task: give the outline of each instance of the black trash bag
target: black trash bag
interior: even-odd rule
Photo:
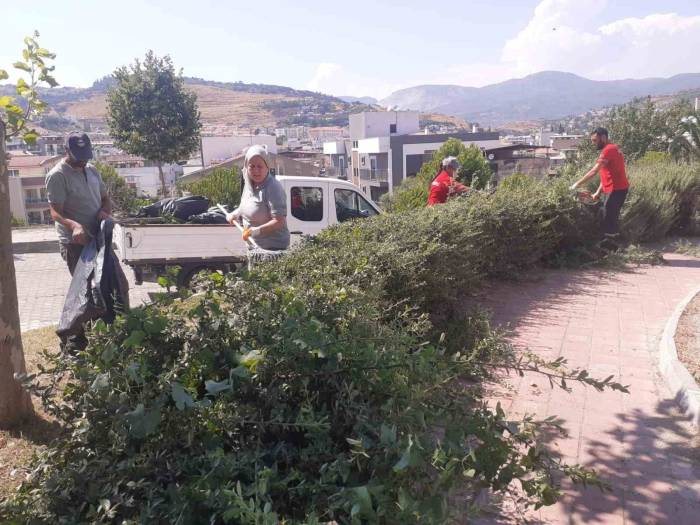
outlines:
[[[191,216],[188,220],[188,222],[198,224],[227,224],[226,215],[218,206],[214,206],[209,208],[206,212]]]
[[[194,195],[175,199],[173,199],[162,208],[162,214],[169,214],[182,221],[187,221],[191,216],[200,214],[206,212],[209,207],[209,199],[203,196]]]
[[[160,217],[163,212],[164,207],[174,200],[173,198],[166,198],[155,203],[145,206],[140,207],[137,216],[140,217]]]
[[[112,233],[114,224],[112,220],[101,221],[99,232],[83,249],[79,260],[75,268],[56,333],[64,341],[73,336],[81,336],[83,332],[83,325],[89,321],[101,319],[108,323],[113,322],[117,314],[129,308],[128,281],[112,248]]]

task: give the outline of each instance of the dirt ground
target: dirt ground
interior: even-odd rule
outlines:
[[[57,432],[57,426],[41,409],[41,405],[38,400],[34,400],[35,414],[20,426],[10,431],[0,430],[0,500],[10,495],[19,485],[25,477],[27,472],[27,467],[35,451],[50,441]],[[58,339],[54,331],[56,327],[47,327],[29,331],[22,334],[25,357],[29,374],[38,371],[37,365],[41,360],[41,354],[43,349],[53,352],[58,352]]]
[[[675,340],[679,359],[686,367],[697,382],[700,382],[700,294],[691,301],[682,315],[679,321],[676,333]]]

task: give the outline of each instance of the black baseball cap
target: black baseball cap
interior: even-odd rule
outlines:
[[[92,159],[93,155],[91,142],[87,134],[79,132],[72,132],[66,137],[65,146],[71,157],[79,161],[87,161]]]

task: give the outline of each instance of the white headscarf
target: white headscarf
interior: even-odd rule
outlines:
[[[252,181],[249,179],[248,172],[248,165],[251,159],[256,156],[261,158],[265,163],[268,168],[268,172],[269,174],[270,162],[269,155],[267,150],[267,146],[263,145],[256,144],[249,147],[246,151],[244,163],[243,172],[247,184],[250,184],[250,187],[253,187]]]

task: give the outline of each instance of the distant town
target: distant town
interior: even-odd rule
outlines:
[[[481,149],[493,171],[493,184],[516,171],[536,176],[552,173],[576,152],[581,135],[554,132],[543,128],[531,135],[503,135],[497,131],[485,131],[474,123],[469,130],[438,124],[421,126],[419,111],[365,111],[349,115],[347,126],[260,128],[248,131],[227,129],[218,133],[208,130],[201,136],[199,152],[182,163],[163,165],[168,192],[172,192],[177,184],[196,181],[216,169],[242,165],[244,149],[253,144],[264,144],[275,160],[274,172],[279,175],[334,177],[350,180],[376,202],[383,194],[391,192],[405,179],[415,175],[436,150],[450,138],[457,138],[467,145],[473,145]],[[15,219],[30,224],[51,224],[51,219],[44,181],[45,176],[63,157],[64,133],[44,132],[35,144],[29,145],[18,139],[8,142],[11,212]],[[104,120],[98,119],[82,119],[78,125],[91,136],[96,160],[113,167],[136,192],[139,197],[163,198],[157,165],[137,156],[127,154],[115,147]]]

